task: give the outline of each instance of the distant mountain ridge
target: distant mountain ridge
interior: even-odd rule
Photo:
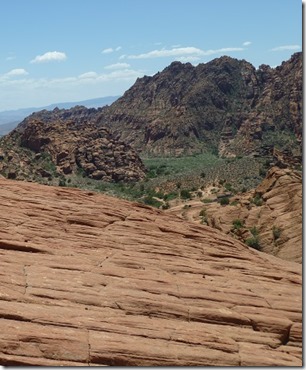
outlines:
[[[107,125],[123,140],[145,153],[156,155],[173,155],[190,154],[203,151],[213,151],[226,156],[249,155],[259,155],[270,147],[276,145],[282,148],[293,149],[300,154],[301,150],[302,122],[302,53],[294,53],[291,58],[275,68],[263,64],[257,69],[247,61],[224,56],[194,67],[189,63],[174,62],[162,71],[151,77],[147,76],[138,79],[132,87],[120,98],[110,106],[103,109],[98,121],[102,126]]]
[[[35,112],[46,110],[50,111],[56,108],[63,109],[69,109],[75,106],[84,106],[89,109],[92,108],[97,108],[112,104],[116,100],[121,96],[108,96],[104,97],[75,102],[71,102],[55,103],[47,106],[39,107],[35,107],[23,108],[15,110],[9,110],[0,112],[0,137],[6,134],[12,130],[25,118]]]
[[[249,62],[225,56],[215,59],[207,63],[194,66],[189,63],[174,62],[163,70],[151,77],[145,76],[136,80],[135,84],[113,103],[91,112],[90,122],[99,127],[108,127],[117,138],[129,144],[144,155],[156,156],[187,155],[204,152],[213,152],[219,155],[229,157],[250,155],[255,156],[268,156],[274,147],[284,150],[294,156],[301,157],[302,149],[302,53],[298,52],[275,69],[263,64],[257,69]],[[55,109],[51,111],[44,110],[30,115],[20,125],[25,125],[31,119],[48,120],[71,119],[70,110]],[[82,121],[88,115],[82,109],[82,118],[73,113],[73,119]]]

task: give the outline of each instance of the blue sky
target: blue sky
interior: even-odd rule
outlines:
[[[194,64],[205,63],[222,55],[227,55],[239,59],[245,59],[257,67],[261,64],[268,64],[273,67],[288,59],[294,52],[302,50],[302,0],[296,0],[91,0],[0,0],[0,33],[1,37],[0,58],[0,111],[28,107],[37,107],[59,102],[76,101],[99,97],[122,94],[141,76],[154,74],[161,71],[173,61],[177,60]]]

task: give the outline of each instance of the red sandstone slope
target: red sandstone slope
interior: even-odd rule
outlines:
[[[279,168],[275,166],[269,170],[265,179],[254,189],[246,193],[238,194],[231,197],[229,205],[222,205],[216,202],[202,204],[204,203],[200,200],[194,200],[174,207],[166,211],[170,214],[178,215],[190,221],[199,223],[204,222],[213,227],[242,241],[246,241],[254,238],[250,230],[254,229],[258,232],[259,249],[264,252],[268,253],[286,260],[302,263],[303,248],[302,241],[302,173],[288,168]]]
[[[80,190],[58,188],[0,179],[0,301],[0,365],[131,365],[250,366],[261,365],[302,366],[302,285],[301,266],[250,249],[241,243],[211,228],[186,222],[176,217],[145,207],[124,201]]]

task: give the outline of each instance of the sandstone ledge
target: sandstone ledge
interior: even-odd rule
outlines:
[[[58,188],[0,179],[0,301],[0,365],[86,366],[90,365],[175,366],[302,366],[302,273],[300,264],[285,261],[256,251],[212,228],[186,222],[178,218],[147,207],[85,191]]]

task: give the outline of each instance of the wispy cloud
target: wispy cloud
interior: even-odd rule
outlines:
[[[32,106],[35,100],[35,106],[42,106],[47,105],[53,102],[85,100],[88,93],[93,96],[99,96],[118,95],[127,90],[136,79],[144,75],[144,71],[130,68],[106,70],[103,74],[94,71],[90,71],[74,76],[68,76],[61,78],[31,78],[24,73],[11,71],[4,75],[0,75],[0,110],[15,109],[18,104],[16,101],[22,102],[22,106]],[[13,78],[13,75],[20,73],[18,78]],[[14,97],[12,101],[11,96]]]
[[[129,68],[131,67],[130,64],[126,63],[114,63],[116,64],[112,64],[104,67],[106,69],[112,70],[123,69]]]
[[[54,51],[50,52],[46,52],[45,54],[36,56],[30,63],[42,63],[56,61],[63,61],[67,59],[67,57],[65,53],[63,52]]]
[[[279,46],[271,49],[271,51],[283,51],[298,50],[302,48],[298,45],[285,45],[283,46]]]
[[[11,55],[7,57],[6,56],[6,61],[10,61],[16,59],[16,57],[12,55]]]
[[[19,68],[17,69],[13,69],[5,74],[4,76],[8,77],[25,76],[29,74],[25,69]]]
[[[240,51],[244,50],[244,48],[238,47],[233,47],[217,49],[204,50],[194,47],[176,47],[178,48],[166,49],[165,48],[158,50],[154,50],[146,53],[135,55],[121,56],[120,59],[126,58],[131,59],[147,59],[151,58],[172,57],[181,57],[189,55],[191,56],[198,57],[207,56],[216,54]]]
[[[253,43],[249,41],[245,41],[242,45],[244,46],[248,46],[252,44]]]
[[[177,58],[177,60],[183,63],[185,63],[190,62],[188,63],[196,62],[200,60],[201,60],[201,58],[196,56],[185,56]]]
[[[87,72],[82,74],[77,77],[80,79],[94,79],[98,77],[98,74],[95,72],[89,71],[91,72]]]
[[[122,48],[123,47],[119,46],[115,48],[107,48],[103,50],[102,51],[103,54],[109,54],[114,52],[117,51],[121,50]]]

